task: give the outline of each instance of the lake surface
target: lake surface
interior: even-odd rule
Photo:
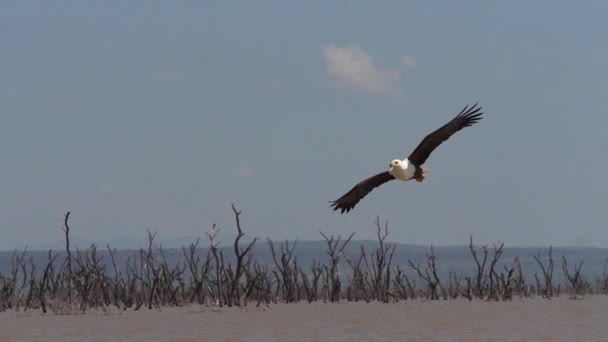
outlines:
[[[73,315],[42,314],[38,311],[24,313],[8,312],[0,313],[0,341],[137,341],[148,340],[181,341],[392,341],[400,340],[421,341],[608,341],[608,296],[588,296],[581,300],[555,299],[517,299],[511,302],[488,302],[460,300],[438,301],[412,300],[392,304],[344,302],[336,304],[322,303],[274,304],[264,310],[253,306],[243,310],[236,308],[209,308],[196,305],[178,308],[149,309],[120,311],[113,309],[106,313],[100,311]]]

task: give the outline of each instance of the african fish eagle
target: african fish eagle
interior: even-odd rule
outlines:
[[[331,202],[334,211],[339,210],[343,213],[348,212],[355,207],[358,202],[375,188],[391,180],[396,179],[403,181],[414,179],[419,182],[425,181],[427,170],[421,168],[433,150],[455,133],[465,127],[471,126],[480,120],[483,113],[479,111],[482,109],[475,104],[470,108],[467,106],[449,122],[425,137],[411,154],[404,160],[395,159],[390,163],[388,171],[381,172],[362,181],[356,185],[348,192],[338,199]]]

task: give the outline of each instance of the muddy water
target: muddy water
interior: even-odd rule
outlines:
[[[29,314],[10,312],[0,313],[0,341],[139,341],[148,340],[183,341],[405,341],[608,341],[608,296],[592,296],[574,301],[563,298],[551,300],[536,299],[516,300],[512,302],[470,302],[463,300],[441,301],[410,301],[393,304],[366,303],[314,304],[275,304],[264,310],[250,308],[244,311],[237,308],[224,308],[217,310],[195,306],[157,310],[97,312],[80,315]]]

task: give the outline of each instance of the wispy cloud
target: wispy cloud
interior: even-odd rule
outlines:
[[[241,177],[247,177],[251,176],[252,172],[250,168],[246,166],[241,166],[238,170],[238,175]]]
[[[401,63],[402,65],[407,67],[412,68],[416,67],[416,62],[415,58],[411,56],[406,54],[401,59]]]
[[[143,77],[152,81],[156,81],[161,82],[166,81],[170,82],[186,80],[186,79],[196,77],[191,73],[185,71],[173,70],[157,70],[155,71],[151,71],[143,73]]]
[[[97,184],[96,189],[98,192],[109,193],[114,192],[117,188],[115,185],[107,183],[99,183],[101,184]]]
[[[342,47],[330,44],[322,46],[322,52],[326,62],[327,71],[334,85],[349,88],[355,90],[377,95],[398,95],[402,92],[399,83],[401,79],[401,71],[397,68],[391,68],[381,69],[374,65],[373,59],[363,48],[358,45],[353,45]],[[407,62],[409,67],[416,61],[410,56],[409,59],[402,59],[401,63]]]
[[[119,47],[123,41],[118,34],[103,33],[81,32],[80,33],[73,35],[68,38],[70,42],[77,45],[81,47]]]

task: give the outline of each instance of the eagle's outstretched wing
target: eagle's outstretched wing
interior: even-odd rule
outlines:
[[[455,133],[465,127],[471,126],[480,120],[483,112],[480,112],[481,107],[476,107],[477,103],[468,110],[468,105],[455,117],[449,122],[443,126],[425,137],[407,159],[420,167],[427,159],[432,152],[442,143]]]
[[[364,197],[375,188],[391,180],[395,179],[388,171],[384,171],[366,179],[360,182],[356,185],[348,192],[338,199],[332,202],[331,206],[334,207],[333,211],[341,210],[341,213],[348,212],[355,207],[356,204]]]

